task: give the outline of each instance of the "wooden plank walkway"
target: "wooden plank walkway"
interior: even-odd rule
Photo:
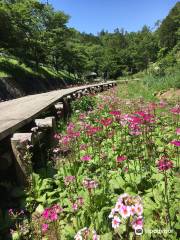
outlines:
[[[18,129],[24,126],[30,122],[41,113],[57,102],[64,97],[75,92],[79,90],[87,89],[96,86],[107,85],[111,83],[116,83],[113,81],[108,81],[108,82],[97,84],[82,86],[48,92],[40,94],[31,95],[24,97],[0,103],[0,140],[1,140],[8,136],[12,134]]]

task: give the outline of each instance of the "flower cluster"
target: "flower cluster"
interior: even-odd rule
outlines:
[[[170,112],[174,113],[172,114],[179,115],[180,113],[180,105],[177,105],[171,109],[170,108]]]
[[[76,180],[76,177],[74,176],[67,176],[64,178],[64,182],[66,186],[67,186]]]
[[[89,239],[94,240],[100,240],[100,236],[98,235],[97,234],[95,230],[90,230],[90,229],[86,227],[78,231],[74,238],[76,240],[85,240]]]
[[[176,130],[176,134],[179,135],[180,135],[180,128],[177,128]]]
[[[158,160],[157,166],[160,171],[165,171],[170,169],[173,168],[173,162],[172,161],[167,158],[169,157],[163,156]]]
[[[24,213],[25,215],[24,210],[19,210],[21,211],[15,210],[11,208],[11,209],[8,210],[9,216],[14,217],[12,218],[16,218],[24,215]]]
[[[92,125],[87,125],[86,128],[86,132],[88,136],[91,136],[95,134],[101,130],[101,128],[100,127],[90,126]]]
[[[91,160],[91,156],[87,155],[84,155],[81,159],[81,161],[86,162],[90,161]]]
[[[72,208],[75,212],[76,211],[81,207],[83,206],[84,202],[84,201],[83,197],[78,197],[76,201],[72,204]]]
[[[128,159],[126,158],[128,157],[121,155],[123,156],[118,156],[116,160],[117,163],[120,163]]]
[[[138,196],[131,196],[125,193],[125,194],[120,195],[117,201],[115,206],[111,211],[109,218],[112,218],[112,227],[115,229],[119,227],[121,222],[125,221],[129,218],[130,219],[131,227],[135,230],[144,228],[143,227],[143,218],[142,216],[143,212],[143,208],[141,200],[142,199]]]
[[[47,223],[55,222],[58,220],[58,216],[62,211],[63,213],[63,209],[60,205],[56,204],[55,205],[51,206],[53,207],[47,208],[42,212],[42,215],[43,219],[47,221],[48,222],[43,224],[42,224],[41,228],[43,233],[47,231],[49,226],[49,224]]]
[[[116,116],[116,117],[121,115],[121,112],[117,110],[115,111],[111,111],[110,114],[114,116]]]
[[[126,126],[126,124],[129,128],[130,132],[131,135],[135,135],[137,136],[142,134],[141,127],[143,125],[147,125],[151,124],[155,122],[155,118],[154,115],[149,113],[150,112],[144,111],[139,111],[132,114],[122,114],[120,118],[120,123],[122,126]]]
[[[178,140],[174,140],[170,142],[171,144],[177,147],[179,147],[180,145],[180,141]]]
[[[83,186],[88,189],[89,192],[91,192],[91,190],[97,188],[98,186],[98,185],[97,181],[90,179],[84,179],[83,182]]]
[[[112,124],[112,119],[110,118],[102,118],[100,121],[101,124],[105,127],[107,127]]]

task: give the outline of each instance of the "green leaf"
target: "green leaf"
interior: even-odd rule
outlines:
[[[123,189],[123,188],[125,184],[125,182],[122,177],[119,176],[113,179],[111,179],[109,183],[110,183],[110,187],[112,190],[119,189]]]
[[[100,239],[103,240],[112,240],[113,236],[111,232],[104,234],[100,236]]]
[[[46,199],[46,194],[45,194],[40,197],[36,199],[36,201],[42,203],[46,203],[47,199],[46,201],[47,197]]]
[[[41,214],[43,214],[41,213],[45,210],[44,209],[43,205],[39,204],[35,211]]]

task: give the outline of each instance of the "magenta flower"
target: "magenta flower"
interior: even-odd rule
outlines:
[[[144,217],[140,216],[136,218],[132,221],[132,228],[135,230],[144,228],[143,227],[143,218]]]
[[[80,146],[80,150],[86,150],[88,146],[87,144],[81,144]]]
[[[60,134],[56,133],[54,135],[54,139],[59,140],[61,138]]]
[[[98,183],[94,180],[88,179],[84,179],[83,182],[84,187],[88,189],[88,191],[92,191],[90,190],[94,189],[98,187]]]
[[[59,141],[60,144],[67,145],[70,143],[71,139],[69,136],[63,136]]]
[[[100,236],[98,235],[97,234],[95,230],[93,232],[92,240],[100,240]]]
[[[179,135],[180,135],[180,128],[177,128],[176,130],[176,134]]]
[[[72,208],[75,212],[76,211],[78,210],[78,204],[77,203],[73,203]]]
[[[42,223],[41,229],[44,234],[48,229],[49,225],[44,223],[43,225]]]
[[[100,131],[102,129],[100,127],[96,127],[88,125],[86,129],[87,135],[90,136],[91,136]]]
[[[100,122],[103,126],[108,127],[110,124],[111,126],[112,120],[111,118],[104,118],[100,120]]]
[[[64,182],[67,187],[69,184],[74,182],[76,178],[75,176],[67,176],[64,178]]]
[[[129,125],[130,131],[129,133],[132,135],[137,136],[142,134],[141,130],[139,126],[140,125],[135,124],[131,124]]]
[[[67,127],[67,134],[70,135],[74,132],[75,126],[75,124],[73,123],[69,123],[69,125]]]
[[[63,209],[60,205],[56,204],[52,206],[53,211],[57,213],[58,214],[64,211],[63,210]]]
[[[129,170],[128,166],[127,168],[126,166],[124,169],[124,172],[128,172]]]
[[[180,145],[180,141],[178,140],[174,140],[169,143],[172,144],[176,146],[177,147],[179,147]]]
[[[117,164],[118,163],[122,162],[128,159],[127,158],[126,156],[118,156],[116,160]]]
[[[140,111],[135,113],[136,114],[141,118],[142,123],[146,124],[147,123],[153,123],[154,121],[154,115],[148,113],[144,111]]]
[[[167,156],[162,156],[160,160],[158,161],[157,166],[160,171],[165,171],[170,169],[173,168],[173,162],[166,157]]]
[[[50,222],[51,220],[52,222],[57,220],[58,218],[58,216],[56,212],[54,211],[53,210],[50,214],[49,218]]]
[[[72,138],[76,138],[80,137],[80,132],[78,131],[76,132],[75,132],[70,135]]]
[[[84,201],[83,197],[78,197],[77,202],[77,203],[79,206],[83,206],[84,202]]]
[[[171,112],[176,115],[180,114],[180,105],[177,105],[171,109],[170,108],[170,112]]]
[[[121,112],[119,111],[111,111],[110,114],[114,116],[120,116],[121,114]]]
[[[44,219],[48,220],[50,216],[50,208],[46,208],[43,212],[42,215]]]
[[[84,156],[80,159],[85,162],[86,161],[90,161],[91,160],[91,156],[87,155]]]
[[[159,107],[162,108],[166,107],[167,106],[167,102],[166,102],[163,100],[162,99],[159,103]]]
[[[151,111],[156,109],[157,108],[157,104],[153,102],[152,102],[148,104],[148,109]]]
[[[12,208],[8,210],[9,215],[12,216],[14,215],[13,209]]]
[[[53,222],[58,220],[58,214],[62,212],[63,210],[64,209],[60,206],[56,204],[52,206],[53,207],[47,208],[45,209],[42,214],[42,217],[46,220],[50,222]]]

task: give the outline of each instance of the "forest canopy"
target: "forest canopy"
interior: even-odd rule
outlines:
[[[171,59],[171,63],[175,63],[176,59],[172,59],[172,56],[168,56],[173,49],[179,50],[180,24],[180,2],[177,2],[169,14],[158,26],[154,31],[149,27],[145,25],[142,29],[136,32],[128,32],[123,29],[116,28],[112,33],[104,30],[100,31],[97,35],[82,33],[73,28],[67,26],[70,16],[64,12],[55,10],[52,5],[42,3],[37,0],[0,0],[0,49],[1,55],[7,55],[16,57],[20,61],[34,68],[38,72],[40,65],[46,65],[51,67],[58,71],[65,70],[81,78],[89,72],[96,72],[100,77],[106,71],[111,78],[115,78],[122,76],[130,75],[147,69],[151,63],[158,61],[167,56]]]

